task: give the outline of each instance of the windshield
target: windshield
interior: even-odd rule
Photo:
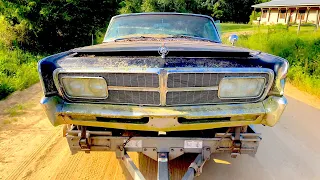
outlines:
[[[104,40],[104,42],[123,38],[152,37],[156,38],[179,37],[183,37],[205,39],[216,42],[220,42],[220,38],[212,21],[208,18],[200,16],[184,15],[163,15],[145,14],[143,15],[121,16],[113,19],[110,24]]]

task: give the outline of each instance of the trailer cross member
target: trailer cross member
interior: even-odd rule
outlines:
[[[187,171],[183,177],[182,180],[191,180],[195,178],[193,177],[199,176],[202,172],[202,168],[205,163],[209,158],[210,160],[210,149],[206,148],[205,147],[203,153],[200,153],[190,165]],[[168,153],[158,153],[158,166],[157,179],[160,180],[168,180],[170,179],[169,172],[169,163],[168,165],[169,160],[168,157],[169,157]],[[130,157],[125,151],[121,159],[127,169],[134,180],[145,180],[144,176],[142,174],[138,168],[136,166]]]

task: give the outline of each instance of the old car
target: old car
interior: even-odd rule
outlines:
[[[159,162],[159,177],[168,177],[167,161],[187,153],[198,153],[199,155],[186,174],[186,178],[200,173],[203,164],[212,153],[227,152],[233,157],[242,154],[255,154],[261,139],[260,134],[254,131],[251,125],[258,124],[273,126],[277,123],[287,104],[284,94],[285,80],[289,64],[285,59],[265,53],[223,44],[214,20],[209,16],[194,14],[170,13],[139,13],[114,16],[111,20],[102,44],[78,48],[50,56],[39,61],[38,68],[44,93],[41,103],[52,125],[65,125],[64,132],[72,152],[83,151],[115,151],[118,157],[124,161],[133,176],[143,179],[142,175],[133,164],[126,152],[130,151],[141,152]],[[238,37],[233,35],[230,39],[234,45]]]

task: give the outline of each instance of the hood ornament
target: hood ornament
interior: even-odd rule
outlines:
[[[160,46],[158,50],[159,56],[160,54],[163,59],[164,59],[169,52],[168,48],[165,46],[165,43],[163,43],[162,46]]]

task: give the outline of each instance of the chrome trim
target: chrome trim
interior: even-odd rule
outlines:
[[[176,69],[170,68],[172,69],[167,69],[167,78],[169,74],[178,73],[226,73],[230,74],[234,73],[239,74],[244,73],[242,74],[249,73],[254,73],[252,74],[259,73],[267,73],[269,74],[269,78],[268,83],[265,88],[261,97],[255,101],[252,102],[258,102],[266,98],[273,84],[274,78],[274,73],[271,69],[265,68],[182,68]],[[218,103],[207,103],[187,104],[177,104],[171,105],[169,106],[173,106],[182,105],[180,106],[187,105],[201,105],[220,104],[230,104],[230,102],[222,102]],[[246,102],[231,102],[234,104],[239,104],[244,103]],[[194,88],[192,87],[187,87],[183,89],[185,90],[183,91],[188,91],[189,88]],[[247,99],[249,98],[245,98],[243,99]],[[255,77],[257,76],[252,76]]]
[[[160,106],[167,106],[166,101],[167,92],[179,91],[175,88],[168,88],[167,83],[169,74],[180,73],[224,73],[233,74],[231,73],[239,74],[243,74],[252,73],[253,75],[256,73],[265,73],[269,74],[269,79],[267,84],[265,90],[260,98],[252,102],[257,102],[265,99],[269,91],[272,86],[274,79],[274,73],[271,69],[263,68],[141,68],[119,69],[103,69],[99,68],[93,69],[64,69],[58,68],[53,72],[54,82],[59,92],[60,96],[64,97],[69,100],[64,94],[61,87],[59,83],[58,76],[61,73],[145,73],[158,74],[159,78],[159,88],[149,87],[125,87],[117,86],[118,89],[132,91],[130,90],[153,92],[159,92],[160,96]],[[186,87],[180,89],[184,91],[205,90],[219,90],[215,87]],[[208,103],[186,104],[178,104],[170,105],[168,106],[189,105],[199,105],[222,104],[227,104],[231,102],[220,102],[221,103]],[[142,105],[155,106],[155,104],[143,104],[121,103],[111,103],[115,104]],[[117,90],[116,87],[112,86],[107,88],[110,90],[114,88],[113,90]],[[238,104],[245,103],[247,102],[233,102],[231,103]],[[256,75],[252,77],[257,77]],[[86,102],[85,100],[82,102]]]
[[[254,76],[250,76],[246,77],[228,77],[222,78],[220,82],[219,83],[218,95],[219,99],[238,99],[236,100],[241,99],[251,99],[256,98],[261,96],[264,91],[266,87],[266,79],[264,77]],[[220,91],[221,83],[223,79],[262,79],[264,80],[263,85],[264,86],[260,91],[260,92],[257,96],[237,97],[221,97],[220,95]]]
[[[108,90],[115,90],[130,91],[135,91],[150,92],[160,92],[160,88],[148,87],[134,87],[118,86],[108,86]]]
[[[212,86],[210,87],[191,87],[175,88],[168,88],[167,92],[184,92],[189,91],[187,92],[194,91],[207,91],[214,90],[218,90],[218,86]]]
[[[38,61],[37,66],[37,68],[39,76],[40,83],[43,91],[45,95],[55,94],[56,93],[48,92],[47,91],[45,87],[44,82],[42,75],[41,67],[40,66],[42,62],[47,60],[56,56],[56,58],[62,58],[71,54],[76,54],[69,51],[65,51],[67,52],[63,52],[49,56],[42,59]]]
[[[70,101],[72,101],[69,97],[65,95],[63,87],[60,82],[59,78],[59,74],[62,73],[88,73],[92,74],[97,73],[134,73],[157,74],[159,75],[161,69],[157,68],[146,68],[144,69],[140,68],[120,69],[114,69],[116,68],[110,69],[103,69],[99,68],[93,69],[78,69],[76,68],[72,69],[68,69],[56,68],[53,73],[53,77],[54,83],[57,89],[60,96],[65,98]],[[154,92],[159,91],[158,88],[148,87],[126,87],[126,89],[122,89],[124,90],[131,91],[136,91],[140,88],[144,88],[139,90],[141,91],[149,91]],[[120,88],[123,88],[120,86],[109,86],[107,87],[109,90],[123,90]],[[84,99],[95,99],[93,98],[87,97]],[[159,84],[161,83],[160,77],[162,76],[159,76]],[[145,105],[156,105],[154,104],[142,104]],[[129,104],[136,105],[138,104],[126,103]],[[113,103],[116,104],[122,104],[120,103]],[[81,102],[86,102],[85,100]],[[106,99],[108,98],[103,98]]]
[[[51,123],[56,126],[62,124],[75,124],[79,125],[101,127],[123,129],[153,131],[171,131],[211,129],[211,128],[228,127],[256,124],[264,124],[270,126],[274,126],[280,119],[280,117],[287,104],[286,98],[283,96],[281,97],[271,96],[261,102],[254,103],[236,104],[217,105],[195,106],[160,107],[132,106],[126,106],[109,104],[77,103],[67,103],[57,96],[45,97],[40,101]],[[134,124],[118,122],[108,122],[96,121],[94,117],[133,119],[140,119],[146,117],[170,117],[168,120],[175,120],[171,117],[179,117],[190,119],[216,118],[227,117],[235,118],[235,120],[204,123],[179,124],[174,126],[169,121],[166,127],[149,126],[149,124]],[[72,119],[68,118],[69,115]]]
[[[103,79],[105,83],[106,87],[106,96],[104,97],[87,96],[70,96],[67,92],[64,85],[62,86],[61,87],[65,93],[65,94],[68,98],[85,99],[83,98],[88,99],[98,99],[96,100],[107,99],[108,97],[108,88],[107,81],[102,77],[90,77],[74,76],[70,76],[66,75],[68,76],[63,76],[61,79],[62,82],[60,83],[63,84],[63,80],[62,79],[68,78],[71,79]]]
[[[160,76],[159,78],[160,82],[159,86],[160,84],[160,104],[161,106],[165,106],[166,104],[167,87],[167,83],[168,75],[167,71],[165,69],[161,69],[160,72]]]
[[[55,76],[60,73],[143,73],[150,74],[148,73],[155,74],[159,74],[160,68],[102,68],[96,67],[98,68],[85,69],[87,68],[69,68],[67,69],[63,68],[59,68],[55,69],[53,73],[54,75]]]

